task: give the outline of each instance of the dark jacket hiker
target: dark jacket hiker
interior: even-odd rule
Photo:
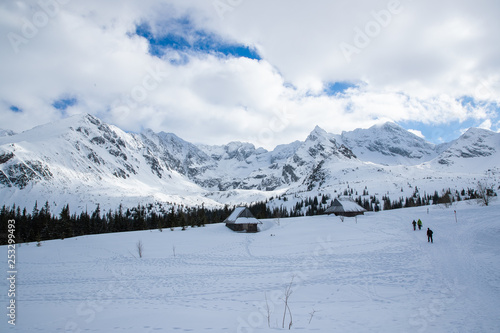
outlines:
[[[428,228],[427,230],[428,242],[434,243],[433,242],[433,231]]]

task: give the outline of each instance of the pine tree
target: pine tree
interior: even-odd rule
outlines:
[[[439,195],[437,191],[435,191],[433,198],[433,205],[435,205],[439,203],[440,196]]]
[[[90,218],[90,233],[92,234],[96,234],[100,232],[100,227],[102,222],[101,219],[101,215],[100,204],[98,203],[96,208],[94,212],[92,214]]]
[[[64,206],[60,214],[60,223],[61,227],[60,234],[60,238],[64,239],[65,238],[74,236],[74,232],[72,224],[72,219],[70,215],[69,204],[65,205],[67,206]]]

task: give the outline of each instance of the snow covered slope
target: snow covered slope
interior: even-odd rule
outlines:
[[[460,168],[463,170],[480,167],[481,168],[494,168],[500,166],[500,134],[488,130],[476,128],[471,128],[456,140],[451,143],[446,150],[441,153],[437,159],[437,163],[448,166],[454,166],[453,169]]]
[[[29,131],[0,139],[0,170],[1,198],[3,202],[10,202],[31,207],[37,199],[42,204],[47,200],[54,207],[67,201],[77,212],[100,203],[103,208],[116,208],[120,203],[131,207],[141,203],[168,202],[185,200],[186,204],[201,204],[203,189],[186,179],[166,163],[162,155],[156,153],[135,136],[126,133],[116,127],[105,124],[91,115],[72,117],[59,122],[37,127]]]
[[[18,266],[16,303],[17,311],[16,328],[9,327],[6,315],[0,322],[0,331],[33,333],[76,332],[268,332],[287,331],[291,320],[288,311],[283,321],[284,306],[283,295],[290,283],[292,292],[288,300],[292,321],[291,331],[312,332],[496,332],[500,326],[500,246],[499,203],[484,207],[468,202],[461,202],[448,209],[436,206],[414,208],[367,214],[354,219],[348,218],[342,223],[338,217],[319,216],[264,221],[266,230],[255,234],[233,233],[221,223],[183,231],[146,231],[88,236],[43,242],[39,248],[34,243],[17,246]],[[4,277],[0,283],[2,305],[7,303],[8,281]],[[425,230],[413,231],[411,220],[422,218]],[[434,244],[427,243],[425,231],[429,226],[434,232]],[[139,240],[143,245],[143,258],[138,258],[136,246]],[[1,246],[0,251],[6,254],[7,246]]]
[[[6,130],[0,129],[0,137],[9,136],[15,135],[15,132],[14,132],[10,130]]]
[[[394,123],[388,122],[381,125],[375,125],[367,129],[359,129],[349,132],[343,132],[341,138],[353,151],[361,160],[368,161],[380,164],[397,165],[415,165],[432,159],[437,156],[436,146],[413,134]]]
[[[308,196],[321,191],[331,195],[353,184],[359,192],[368,187],[372,193],[407,195],[405,188],[418,186],[432,192],[455,185],[459,190],[472,186],[480,179],[490,176],[494,185],[499,183],[500,134],[473,128],[452,143],[435,146],[392,123],[335,135],[316,127],[304,140],[278,146],[271,152],[248,143],[236,142],[218,146],[194,145],[171,133],[147,131],[137,134],[127,133],[90,115],[79,115],[55,123],[47,124],[19,134],[0,136],[0,201],[8,205],[16,204],[22,207],[32,207],[37,199],[41,205],[46,201],[59,212],[61,205],[69,203],[74,212],[93,208],[98,202],[104,210],[117,208],[119,204],[134,208],[137,204],[174,203],[190,206],[194,205],[219,206],[226,203],[236,204],[266,199],[281,194]]]

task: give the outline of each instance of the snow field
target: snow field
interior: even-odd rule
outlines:
[[[5,316],[0,325],[1,332],[271,332],[287,330],[291,319],[287,311],[283,330],[284,292],[290,282],[292,291],[288,303],[293,319],[291,330],[326,332],[496,332],[500,326],[500,205],[496,202],[487,208],[472,202],[459,202],[450,208],[428,206],[366,214],[357,218],[346,218],[344,222],[333,216],[317,216],[264,221],[263,231],[255,234],[234,233],[221,223],[183,231],[157,230],[88,236],[43,242],[39,248],[34,243],[17,246],[18,279],[17,284],[17,325],[11,328]],[[2,304],[6,304],[7,279],[0,282]],[[424,221],[422,230],[413,231],[411,220],[420,218]],[[425,232],[428,226],[434,231],[434,243],[429,245]],[[144,255],[139,259],[136,247],[138,240],[144,244]],[[1,246],[0,251],[7,252],[7,247]]]

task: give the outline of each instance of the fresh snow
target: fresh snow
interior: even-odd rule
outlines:
[[[37,201],[42,206],[47,200],[53,213],[58,214],[65,205],[69,203],[71,212],[94,211],[98,203],[102,211],[116,210],[120,205],[125,208],[153,205],[157,209],[180,205],[187,207],[200,206],[211,208],[269,200],[269,206],[280,206],[279,200],[270,198],[285,195],[289,199],[298,201],[322,194],[328,194],[331,198],[353,188],[355,197],[367,192],[381,201],[383,196],[389,196],[393,201],[414,195],[418,187],[421,195],[450,190],[476,189],[479,181],[496,191],[500,184],[498,161],[500,152],[500,133],[472,128],[455,141],[444,145],[435,146],[392,123],[335,135],[316,127],[305,140],[278,146],[270,152],[249,143],[234,142],[219,146],[195,145],[183,140],[174,134],[145,130],[139,134],[127,133],[90,115],[77,115],[60,121],[40,126],[16,135],[0,137],[0,202],[8,206],[26,207],[30,211]]]
[[[11,136],[15,135],[16,133],[10,130],[1,129],[0,127],[0,137]]]
[[[358,212],[366,212],[366,209],[365,209],[357,204],[356,202],[349,198],[337,198],[333,203],[325,212],[325,213],[329,214],[333,213]]]
[[[62,240],[44,241],[39,248],[34,243],[17,245],[16,326],[11,328],[4,314],[0,326],[1,332],[236,332],[264,332],[287,331],[290,320],[288,313],[282,330],[284,306],[282,299],[286,288],[292,281],[288,303],[293,319],[292,331],[307,332],[497,332],[500,325],[500,204],[495,200],[488,208],[472,201],[462,201],[450,207],[428,206],[371,213],[342,221],[336,216],[321,216],[264,220],[263,231],[255,234],[234,233],[221,223],[183,231],[157,230],[87,236]],[[6,312],[8,281],[2,278],[0,298]],[[423,222],[423,230],[414,232],[411,221],[420,218]],[[425,231],[429,226],[434,232],[434,244],[428,244]],[[144,245],[143,257],[139,259],[136,246],[139,241]],[[0,251],[7,255],[7,246],[1,246]],[[270,315],[268,328],[266,300]]]
[[[368,160],[379,164],[400,165],[416,165],[434,158],[437,156],[438,147],[417,136],[391,121],[380,125],[375,125],[367,129],[359,129],[349,132],[343,132],[340,139],[348,146],[352,148],[357,157],[363,160]]]

